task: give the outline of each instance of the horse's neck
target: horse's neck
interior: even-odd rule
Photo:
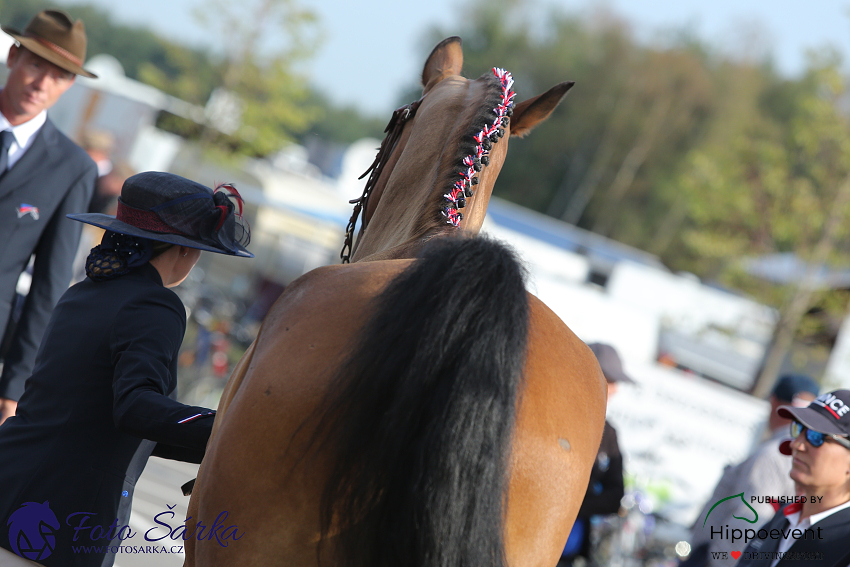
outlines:
[[[441,215],[440,210],[444,203],[442,197],[446,191],[444,180],[450,177],[444,173],[440,173],[436,168],[419,176],[407,176],[406,179],[416,178],[417,182],[403,182],[394,184],[392,178],[380,195],[375,211],[358,241],[356,250],[352,256],[352,261],[364,261],[415,258],[422,246],[435,237],[465,234],[477,234],[484,220],[493,186],[498,175],[507,150],[507,143],[502,143],[500,148],[491,154],[495,162],[481,172],[474,198],[469,199],[462,211],[464,218],[460,227],[454,227]]]
[[[366,227],[358,240],[352,260],[413,258],[427,241],[438,236],[463,232],[477,233],[482,223],[491,191],[505,156],[507,141],[501,143],[490,152],[490,164],[477,175],[474,197],[467,199],[460,228],[450,225],[440,212],[446,204],[444,196],[460,178],[457,173],[462,164],[457,154],[459,140],[465,135],[484,98],[483,85],[463,79],[452,81],[446,80],[447,89],[438,94],[434,91],[424,98],[412,128],[408,127],[399,141],[400,152],[387,162],[386,183],[381,179],[376,185],[367,208]]]
[[[357,247],[352,259],[356,261],[366,259],[395,259],[415,257],[420,246],[433,237],[454,228],[440,220],[439,205],[446,174],[440,170],[442,147],[414,144],[416,151],[403,152],[391,171],[385,185],[381,186],[378,192],[369,198],[376,199],[374,212],[369,219],[357,243]]]
[[[354,261],[412,258],[416,256],[421,246],[434,237],[445,233],[453,227],[436,224],[432,220],[435,211],[431,207],[433,201],[427,191],[414,189],[408,192],[388,190],[383,193],[375,212],[360,239],[353,257]]]

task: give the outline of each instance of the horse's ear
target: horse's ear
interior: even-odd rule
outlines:
[[[462,41],[460,37],[454,36],[446,39],[439,43],[432,51],[425,63],[422,75],[423,94],[427,93],[430,89],[445,77],[460,74],[463,63]]]
[[[546,120],[569,89],[573,86],[575,82],[563,82],[553,87],[545,93],[517,104],[514,109],[513,115],[510,120],[510,130],[511,136],[523,137],[542,121]]]

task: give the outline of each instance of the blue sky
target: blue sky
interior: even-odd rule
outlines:
[[[352,104],[369,113],[383,116],[393,109],[401,90],[415,82],[429,48],[422,43],[426,30],[436,23],[449,30],[458,26],[456,15],[465,4],[456,0],[420,0],[416,2],[401,0],[302,0],[301,4],[310,7],[319,15],[325,41],[306,69],[312,81],[337,102]],[[758,47],[767,49],[783,72],[792,75],[804,68],[806,50],[832,44],[850,61],[850,1],[826,0],[679,0],[537,0],[540,5],[556,5],[569,12],[587,15],[604,7],[627,18],[639,37],[650,40],[665,30],[687,27],[718,48],[740,53]],[[210,44],[210,36],[196,25],[191,11],[204,0],[87,0],[108,9],[118,21],[146,25],[159,32],[195,45]]]

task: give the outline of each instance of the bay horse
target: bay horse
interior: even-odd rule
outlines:
[[[460,76],[463,59],[460,38],[452,37],[436,46],[424,64],[422,99],[394,113],[362,198],[358,199],[342,254],[354,262],[315,269],[289,285],[266,317],[257,338],[236,367],[222,395],[212,435],[189,503],[185,566],[397,567],[555,566],[583,498],[604,425],[606,386],[594,355],[542,301],[524,291],[522,267],[505,247],[477,235],[511,136],[521,136],[546,119],[572,84],[563,83],[532,99],[515,104],[510,74],[499,68],[473,81]],[[355,220],[362,209],[363,223],[356,245],[351,245]]]

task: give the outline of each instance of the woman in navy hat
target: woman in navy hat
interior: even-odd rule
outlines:
[[[128,526],[133,489],[150,455],[198,463],[202,459],[215,412],[207,408],[183,405],[175,400],[177,357],[186,326],[185,308],[171,288],[182,282],[193,268],[202,250],[237,256],[252,257],[245,248],[250,236],[241,218],[241,199],[231,186],[214,190],[171,173],[145,172],[125,180],[116,215],[81,214],[68,217],[107,229],[101,244],[93,249],[86,263],[87,278],[69,289],[55,307],[16,415],[0,426],[0,548],[0,563],[11,553],[47,566],[111,566],[114,556],[108,547],[123,545],[153,545]]]
[[[793,457],[790,475],[797,488],[799,499],[780,510],[769,523],[760,527],[740,558],[738,567],[781,567],[805,565],[816,565],[820,567],[847,567],[850,562],[850,462],[850,390],[837,390],[818,397],[805,408],[783,406],[777,409],[779,416],[791,420],[791,440],[780,444],[780,452]]]

